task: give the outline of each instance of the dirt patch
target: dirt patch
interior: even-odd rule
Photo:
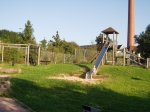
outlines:
[[[103,78],[99,77],[100,78],[85,79],[78,76],[67,76],[63,75],[65,76],[52,77],[48,77],[48,79],[60,80],[64,80],[74,82],[80,82],[86,84],[96,84],[101,82],[104,81],[105,78],[101,77]]]
[[[0,97],[0,112],[32,112],[32,110],[31,109],[27,107],[23,104],[14,99],[4,97]]]
[[[22,73],[22,70],[21,69],[13,68],[0,68],[0,73],[13,74],[18,73]]]

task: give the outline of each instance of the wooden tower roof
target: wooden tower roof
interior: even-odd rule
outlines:
[[[110,34],[115,34],[113,33],[118,34],[119,34],[116,30],[111,27],[110,27],[106,29],[101,32],[107,35]]]

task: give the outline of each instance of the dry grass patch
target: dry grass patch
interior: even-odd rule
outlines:
[[[21,69],[13,68],[0,68],[0,73],[13,74],[18,73],[22,73],[22,70]]]
[[[102,77],[98,76],[100,77],[95,77],[95,76],[91,79],[86,79],[80,76],[76,75],[70,76],[61,74],[61,75],[53,77],[49,76],[51,77],[48,77],[48,79],[53,80],[53,79],[56,80],[64,80],[74,82],[80,82],[86,84],[95,84],[100,83],[106,79],[106,77]]]

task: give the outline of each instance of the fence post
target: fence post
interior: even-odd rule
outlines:
[[[65,58],[66,56],[64,52],[64,65],[66,61],[65,62]]]
[[[86,49],[84,49],[84,63],[86,60],[85,59],[86,53]]]
[[[75,58],[76,60],[77,51],[75,48]]]
[[[27,65],[29,65],[29,57],[30,49],[30,45],[28,45],[27,52]]]
[[[149,58],[147,58],[147,64],[146,68],[149,68]]]
[[[25,64],[27,64],[27,51],[28,47],[25,47]]]
[[[125,57],[126,59],[126,52],[124,47],[123,54],[123,66],[125,66],[126,62]]]
[[[2,62],[3,64],[4,56],[4,46],[2,46]]]
[[[40,54],[41,50],[40,52],[40,46],[38,46],[38,65],[40,65]]]

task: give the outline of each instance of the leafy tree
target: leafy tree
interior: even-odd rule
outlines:
[[[64,40],[61,39],[58,32],[57,30],[56,34],[57,35],[52,37],[53,39],[54,40],[50,40],[48,44],[48,50],[50,50],[54,52],[58,52],[67,53],[71,54],[74,53],[74,49],[77,47],[80,47],[74,42],[68,42]]]
[[[41,48],[44,50],[46,50],[47,46],[47,41],[48,40],[44,39],[40,41]]]
[[[36,44],[35,39],[33,35],[34,29],[33,29],[30,21],[28,20],[26,24],[25,23],[25,27],[22,38],[23,38],[23,42],[26,43],[30,43],[35,44],[35,42]]]
[[[101,34],[95,38],[97,39],[95,40],[97,45],[99,45],[103,43],[103,34]]]
[[[64,53],[66,53],[73,54],[74,52],[75,47],[73,45],[71,42],[68,42],[64,41],[63,44]]]
[[[25,23],[25,28],[23,32],[23,33],[20,34],[21,37],[22,35],[22,41],[23,39],[22,43],[31,44],[36,44],[36,43],[35,39],[33,35],[34,29],[33,30],[32,25],[30,21],[28,20],[26,24]],[[30,53],[29,60],[30,64],[35,65],[37,64],[37,60],[36,62],[37,58],[37,48],[33,46],[30,46]]]
[[[146,28],[145,32],[143,32],[139,35],[136,35],[135,38],[137,44],[138,44],[137,48],[137,52],[141,53],[141,55],[145,58],[149,58],[150,56],[150,26],[149,24]]]
[[[58,32],[57,30],[56,34],[57,35],[52,37],[53,39],[54,40],[50,40],[50,44],[51,42],[53,46],[57,47],[61,47],[62,45],[62,40],[61,40],[59,35]]]
[[[21,39],[18,33],[12,31],[6,30],[0,30],[0,38],[1,42],[8,43],[20,43]]]
[[[99,34],[101,35],[97,36],[95,41],[96,41],[97,46],[97,50],[100,51],[103,45],[104,39],[103,41],[104,37],[103,39],[103,34]]]
[[[5,48],[4,53],[4,61],[9,62],[20,63],[24,63],[24,60],[23,55],[24,55],[22,51],[14,48]]]

